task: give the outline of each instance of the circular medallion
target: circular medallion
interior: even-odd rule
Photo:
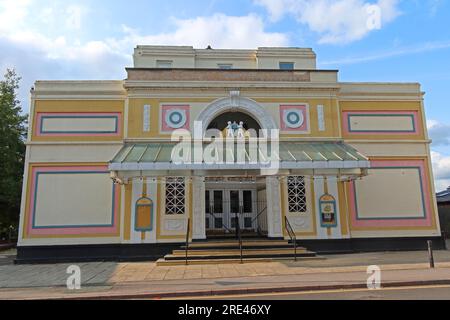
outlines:
[[[182,128],[186,123],[187,119],[185,110],[177,109],[167,110],[165,117],[166,124],[171,128],[176,129]]]
[[[292,129],[296,129],[302,126],[304,122],[304,118],[303,113],[301,110],[297,109],[287,109],[289,110],[284,110],[284,122],[287,127]]]

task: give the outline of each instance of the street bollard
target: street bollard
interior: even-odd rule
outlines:
[[[433,252],[432,247],[432,241],[430,240],[427,241],[428,247],[428,252],[430,268],[434,268],[435,267],[434,262]]]

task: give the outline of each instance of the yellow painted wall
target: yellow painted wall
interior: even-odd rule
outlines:
[[[315,194],[314,189],[314,180],[307,177],[305,177],[305,183],[307,199],[307,212],[303,213],[288,213],[288,198],[287,179],[282,179],[280,182],[281,211],[283,233],[286,238],[288,235],[285,224],[285,217],[289,217],[288,218],[291,224],[294,229],[295,234],[300,238],[314,238],[317,234],[316,204]],[[296,229],[295,224],[291,221],[297,217],[301,217],[308,221],[309,228],[305,229]]]
[[[291,138],[321,137],[325,138],[340,137],[339,122],[339,116],[337,104],[337,99],[306,99],[302,98],[288,99],[280,99],[254,98],[255,101],[261,104],[269,103],[277,105],[271,107],[270,112],[274,117],[276,123],[280,124],[280,116],[279,105],[290,104],[309,104],[309,120],[310,134],[296,134],[291,132],[287,133],[280,132],[280,137]],[[324,109],[325,131],[319,131],[317,105],[323,105]]]
[[[174,103],[182,104],[197,103],[197,102],[204,103],[210,103],[214,100],[206,98],[204,99],[182,99],[176,98],[154,99],[147,99],[142,98],[137,99],[129,99],[128,116],[128,138],[147,138],[170,139],[170,134],[160,134],[160,105]],[[150,105],[150,132],[143,132],[143,111],[144,105]],[[192,109],[191,111],[191,118],[192,116]]]
[[[35,103],[33,117],[32,121],[33,123],[31,140],[34,141],[115,141],[123,139],[124,104],[124,100],[36,100]],[[37,114],[43,112],[56,112],[60,113],[69,112],[79,113],[88,112],[119,112],[122,114],[120,126],[122,129],[122,134],[118,137],[114,136],[112,137],[104,136],[106,137],[98,136],[71,136],[67,137],[49,136],[36,136],[35,134],[37,125],[39,125],[36,121]]]
[[[160,133],[160,105],[174,103],[191,105],[191,110],[190,114],[191,122],[191,130],[197,115],[211,103],[218,98],[166,98],[156,99],[134,98],[129,100],[128,117],[128,138],[147,138],[170,139],[170,134]],[[307,99],[299,98],[293,99],[253,98],[255,101],[265,107],[278,125],[280,122],[280,115],[279,106],[285,104],[308,104],[309,108],[310,134],[281,133],[279,136],[289,138],[324,137],[339,137],[340,133],[338,118],[339,117],[337,101],[332,99]],[[151,105],[150,122],[150,132],[143,132],[143,111],[144,105]],[[319,131],[318,124],[317,105],[324,105],[325,132]]]
[[[419,101],[341,101],[339,102],[341,114],[344,112],[359,111],[363,111],[380,112],[384,111],[388,112],[401,111],[412,111],[417,112],[417,120],[418,126],[416,129],[419,134],[381,134],[377,133],[363,134],[350,134],[343,131],[342,134],[343,138],[347,139],[368,140],[388,140],[392,139],[399,140],[421,140],[425,139],[425,129],[423,126],[423,116],[421,104]],[[347,121],[347,119],[342,116],[342,121]]]
[[[158,196],[158,205],[159,209],[156,213],[157,216],[156,221],[156,238],[158,242],[181,242],[185,241],[186,235],[186,231],[179,231],[177,232],[164,230],[164,222],[168,219],[185,220],[190,219],[190,226],[189,239],[192,239],[193,226],[193,187],[191,179],[187,178],[185,180],[185,187],[186,185],[185,193],[186,197],[185,202],[185,213],[178,215],[167,215],[165,212],[165,203],[166,199],[165,194],[165,179],[161,178],[158,178],[157,192]]]

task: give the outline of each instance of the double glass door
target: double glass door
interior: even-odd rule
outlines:
[[[239,220],[239,225],[241,229],[252,230],[256,230],[256,190],[244,189],[210,189],[206,191],[205,197],[206,217],[206,230],[222,230],[225,232],[235,232],[237,220]]]

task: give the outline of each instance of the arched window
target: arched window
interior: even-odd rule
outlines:
[[[144,197],[137,200],[135,207],[135,230],[144,232],[147,231],[152,231],[153,227],[153,201],[146,197]]]

